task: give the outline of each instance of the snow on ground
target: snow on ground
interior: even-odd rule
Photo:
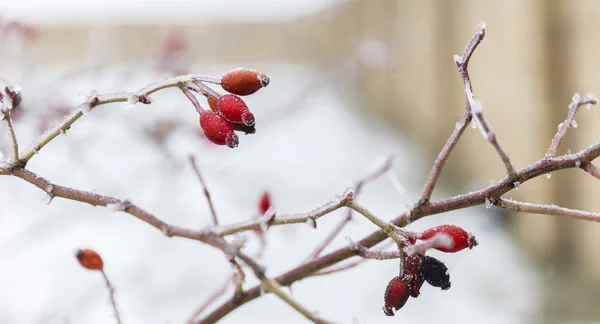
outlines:
[[[195,228],[210,226],[209,210],[197,181],[186,162],[187,154],[195,154],[212,194],[220,220],[225,224],[253,217],[258,197],[264,189],[271,191],[278,213],[303,212],[321,205],[353,184],[376,160],[394,151],[397,155],[394,173],[408,192],[400,196],[387,175],[367,186],[358,200],[381,217],[389,220],[415,201],[431,162],[421,158],[419,150],[379,124],[367,123],[348,109],[357,99],[325,84],[287,118],[260,124],[273,109],[290,109],[290,101],[304,82],[317,79],[314,71],[298,65],[272,64],[260,69],[272,76],[270,86],[247,99],[258,119],[258,133],[241,137],[240,146],[234,150],[213,145],[194,135],[198,120],[194,109],[177,90],[167,90],[153,96],[154,102],[151,106],[118,104],[99,107],[76,123],[71,130],[48,145],[30,163],[29,168],[58,183],[129,199],[170,223]],[[195,308],[224,282],[231,270],[219,251],[191,240],[164,237],[159,231],[126,214],[59,199],[45,206],[43,192],[20,180],[4,177],[0,183],[0,324],[39,323],[113,323],[108,296],[100,275],[80,268],[73,255],[77,248],[94,248],[104,257],[106,270],[116,288],[116,297],[124,323],[183,323]],[[293,286],[293,295],[310,309],[337,323],[526,323],[538,310],[540,282],[525,258],[484,207],[426,218],[411,225],[415,230],[446,222],[457,224],[476,234],[481,244],[476,249],[456,255],[435,254],[452,268],[452,289],[443,292],[425,285],[419,298],[410,300],[394,317],[385,317],[381,309],[385,285],[397,272],[397,261],[371,261],[351,270],[331,276],[303,280]],[[269,248],[263,260],[269,275],[276,275],[297,265],[345,212],[339,211],[320,219],[317,231],[303,224],[271,228],[268,234]],[[76,104],[78,91],[133,90],[159,77],[151,73],[104,73],[94,78],[80,78],[59,84],[60,93],[69,94],[69,103]],[[245,305],[224,319],[221,323],[306,323],[305,319],[270,294]],[[170,134],[160,146],[153,142],[140,130],[165,117],[184,123],[185,127]],[[33,82],[23,85],[30,109],[48,109],[41,101],[45,94],[56,94],[55,89]],[[346,236],[357,239],[376,228],[357,216],[333,246],[347,245]],[[34,120],[29,116],[17,124],[19,137],[24,144],[33,140]],[[228,69],[200,67],[195,70],[219,75]],[[254,237],[250,235],[250,248],[255,247]],[[249,273],[249,285],[257,282]]]

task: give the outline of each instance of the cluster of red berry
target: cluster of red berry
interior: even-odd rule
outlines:
[[[207,98],[211,111],[200,111],[200,125],[207,138],[212,142],[219,145],[226,145],[232,148],[237,147],[239,140],[234,131],[244,132],[246,134],[251,134],[255,133],[255,119],[245,103],[240,96],[245,96],[250,95],[269,84],[269,78],[264,74],[248,69],[240,68],[229,72],[222,76],[220,83],[222,88],[229,93],[221,95],[214,93],[206,93]]]
[[[384,296],[384,303],[383,310],[386,315],[390,316],[394,316],[394,309],[398,310],[404,306],[410,296],[414,298],[419,296],[421,287],[425,281],[432,286],[445,290],[449,289],[451,285],[447,267],[443,262],[433,257],[422,254],[417,254],[404,257],[404,266],[400,275],[391,279],[386,288]],[[466,248],[470,249],[478,244],[474,236],[458,226],[452,225],[442,225],[428,229],[416,237],[409,239],[409,244],[414,245],[418,239],[425,240],[431,240],[440,235],[445,235],[450,238],[451,244],[434,243],[431,247],[443,252],[450,253],[458,252]]]

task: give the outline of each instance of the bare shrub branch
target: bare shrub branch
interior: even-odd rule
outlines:
[[[547,205],[516,201],[511,199],[500,198],[493,202],[493,204],[499,207],[516,212],[522,212],[539,214],[561,216],[566,216],[572,218],[596,222],[600,222],[600,213],[589,212],[561,207],[554,205]]]

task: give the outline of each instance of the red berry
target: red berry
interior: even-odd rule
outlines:
[[[81,265],[85,268],[91,270],[103,270],[103,261],[99,254],[93,250],[89,249],[84,249],[82,250],[77,250],[76,257]]]
[[[217,112],[218,112],[218,98],[209,95],[207,98],[208,104],[212,111]]]
[[[404,272],[402,276],[403,281],[407,283],[409,287],[409,292],[411,296],[415,298],[419,296],[421,287],[425,281],[421,274],[420,268],[421,266],[421,259],[416,255],[412,256],[405,257]]]
[[[264,74],[248,69],[240,68],[235,70],[230,71],[223,76],[221,80],[221,86],[226,91],[233,94],[243,96],[252,94],[269,84],[269,78]]]
[[[208,139],[212,142],[219,145],[226,145],[229,147],[234,148],[238,146],[239,140],[233,128],[227,120],[223,116],[211,111],[205,111],[199,118],[201,128]]]
[[[221,114],[228,120],[235,123],[238,123],[250,126],[254,125],[255,119],[253,115],[248,108],[244,101],[240,97],[230,94],[226,94],[228,95],[223,95],[218,98],[218,109]]]
[[[409,297],[409,293],[407,284],[399,277],[394,277],[388,284],[385,291],[384,298],[384,303],[383,310],[386,316],[394,316],[394,308],[396,311],[404,306]]]
[[[472,249],[474,246],[478,245],[478,243],[474,236],[463,229],[455,225],[441,225],[429,229],[423,232],[420,238],[424,240],[429,239],[433,237],[439,233],[444,233],[451,237],[454,243],[452,248],[444,247],[433,247],[442,252],[452,253],[457,252],[466,248]]]
[[[262,195],[259,201],[259,211],[261,215],[264,215],[271,206],[271,199],[270,195],[266,190]]]

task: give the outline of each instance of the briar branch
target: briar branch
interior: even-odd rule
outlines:
[[[202,82],[214,82],[214,77],[198,74],[189,74],[165,79],[148,85],[132,93],[116,93],[99,95],[93,91],[88,99],[73,109],[68,113],[58,122],[41,135],[20,157],[21,163],[25,164],[38,152],[46,145],[60,134],[66,132],[71,126],[76,121],[91,110],[101,105],[112,103],[122,102],[150,104],[152,101],[149,96],[155,92],[166,88],[177,87],[188,82],[198,81],[199,85]]]
[[[500,198],[492,201],[493,205],[509,210],[517,212],[522,212],[547,215],[564,216],[572,218],[596,222],[600,222],[600,213],[596,213],[561,207],[554,205],[547,205],[516,201],[511,199]]]
[[[580,167],[585,171],[594,177],[600,180],[600,168],[596,166],[590,162],[583,162]]]
[[[209,206],[213,220],[214,225],[217,226],[219,225],[218,219],[216,213],[212,200],[210,193],[203,178],[201,174],[195,158],[192,154],[188,158],[190,164],[203,189],[204,196],[205,196]]]
[[[439,153],[435,160],[424,187],[418,206],[428,203],[443,169],[449,156],[461,137],[468,125],[472,119],[471,105],[467,97],[464,114],[458,123],[442,149]],[[472,87],[468,70],[468,64],[473,53],[485,36],[485,23],[480,23],[476,32],[466,47],[462,56],[458,55],[454,55],[454,60],[462,77],[464,86],[466,92],[472,92]]]
[[[568,113],[565,121],[558,125],[558,129],[547,152],[546,157],[547,158],[555,157],[559,146],[563,140],[569,128],[573,127],[576,128],[575,116],[580,107],[584,105],[593,105],[597,104],[597,98],[592,94],[588,94],[582,97],[577,93],[575,93],[572,98],[572,102],[569,104]]]
[[[102,268],[100,271],[102,275],[106,285],[109,291],[111,304],[117,324],[121,324],[121,321],[116,302],[114,294],[114,288],[104,270]]]
[[[381,165],[365,177],[356,182],[354,189],[354,199],[356,199],[363,189],[364,185],[375,180],[384,174],[392,168],[395,156],[394,154],[390,154]],[[320,255],[325,248],[335,239],[352,218],[352,209],[348,209],[346,215],[334,227],[320,244],[309,254],[308,259],[312,259]]]
[[[11,113],[11,109],[5,109],[2,110],[3,115],[3,119],[6,121],[8,128],[11,141],[12,153],[12,163],[16,165],[19,161],[19,150],[18,143],[14,128],[12,121]]]

